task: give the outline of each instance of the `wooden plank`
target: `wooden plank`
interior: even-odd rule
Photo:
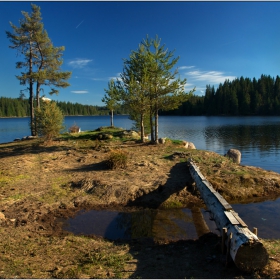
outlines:
[[[226,210],[231,210],[233,209],[231,205],[217,192],[214,192],[213,194],[218,200],[224,208]]]
[[[238,213],[237,213],[233,211],[232,212],[233,216],[237,219],[235,220],[238,220],[241,226],[244,227],[248,227],[246,223],[239,217]]]
[[[224,211],[224,213],[229,220],[232,225],[237,225],[241,224],[239,222],[235,217],[230,211]]]

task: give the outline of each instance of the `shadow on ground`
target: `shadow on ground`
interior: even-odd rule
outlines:
[[[190,174],[188,170],[187,163],[185,162],[181,162],[174,165],[170,170],[169,177],[164,185],[159,185],[159,187],[153,191],[138,197],[135,200],[128,202],[127,207],[137,206],[146,207],[157,209],[163,203],[172,195],[181,191],[185,188],[191,188],[193,181]]]
[[[136,241],[130,245],[130,252],[134,258],[128,265],[127,270],[130,265],[136,267],[130,278],[157,279],[184,279],[189,278],[202,279],[241,278],[254,278],[252,274],[245,274],[236,268],[235,264],[231,261],[226,263],[226,256],[221,254],[220,245],[220,237],[212,233],[208,233],[195,240],[187,240],[164,244],[153,244],[153,242],[148,240]]]

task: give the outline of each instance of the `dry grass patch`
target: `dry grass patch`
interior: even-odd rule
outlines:
[[[119,149],[115,149],[117,150],[112,150],[109,155],[109,157],[106,162],[107,166],[111,169],[125,169],[127,166],[128,158],[128,154],[126,151]]]

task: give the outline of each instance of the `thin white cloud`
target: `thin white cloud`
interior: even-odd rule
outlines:
[[[107,78],[92,78],[93,81],[106,81],[109,79]]]
[[[69,62],[68,61],[68,65],[69,65],[74,68],[82,68],[88,65],[92,60],[88,59],[75,59],[73,60]]]
[[[109,81],[110,80],[114,79],[112,80],[118,80],[116,79],[120,80],[120,77],[121,73],[119,73],[121,72],[117,73],[117,75],[113,77],[109,77]]]
[[[117,73],[116,76],[113,76],[101,78],[92,78],[92,80],[97,81],[108,81],[112,80],[112,79],[116,81],[117,80],[121,80],[120,78],[120,74],[122,73]]]
[[[223,82],[227,79],[229,80],[233,80],[237,77],[235,76],[226,75],[224,72],[216,71],[204,71],[196,70],[194,71],[190,71],[185,73],[185,75],[195,81],[203,81],[207,84],[216,84],[225,83]]]
[[[86,90],[79,90],[77,91],[71,91],[71,93],[78,94],[86,94],[89,92]]]
[[[196,66],[181,66],[177,68],[180,70],[182,70],[194,68]]]

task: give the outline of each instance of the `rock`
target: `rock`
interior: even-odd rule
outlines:
[[[183,141],[183,144],[184,148],[189,149],[196,149],[195,145],[191,142]]]
[[[135,131],[130,131],[129,135],[133,138],[139,138],[140,137],[138,133]]]
[[[114,137],[110,134],[102,134],[102,139],[109,140],[107,139],[111,139]]]
[[[27,136],[26,139],[28,140],[37,139],[39,137],[37,136]]]
[[[128,130],[122,132],[122,137],[128,137],[135,138],[139,138],[140,136],[137,132],[132,130],[130,130],[126,131]]]
[[[21,141],[21,139],[20,138],[16,138],[16,139],[13,140],[15,141]]]
[[[196,149],[195,145],[191,142],[189,142],[188,149]]]
[[[0,221],[5,221],[6,219],[6,218],[3,212],[0,212]]]
[[[240,164],[241,160],[241,152],[239,150],[235,149],[229,149],[227,153],[226,152],[225,156],[232,159],[233,161],[234,162],[238,164]]]
[[[4,214],[2,213],[4,212],[0,212],[0,225],[2,225],[6,223],[6,218]]]
[[[159,138],[158,140],[160,144],[164,144],[166,142],[166,138]]]

